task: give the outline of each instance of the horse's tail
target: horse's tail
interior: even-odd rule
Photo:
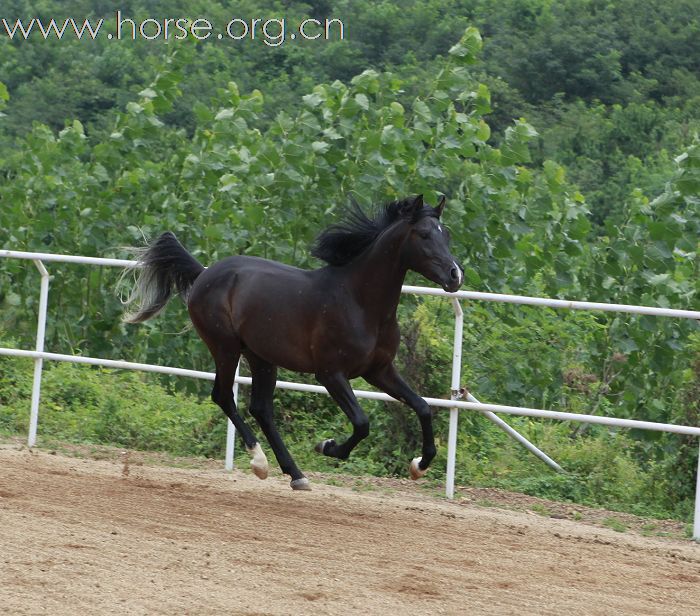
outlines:
[[[136,308],[124,315],[123,320],[129,323],[139,323],[151,318],[160,312],[166,305],[174,290],[185,300],[195,280],[205,268],[183,247],[172,232],[166,232],[139,252],[138,263],[140,268],[135,285],[130,295],[123,303],[127,305],[135,304]]]

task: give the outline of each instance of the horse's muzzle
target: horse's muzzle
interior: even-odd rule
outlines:
[[[449,271],[449,277],[443,284],[443,289],[447,292],[453,292],[457,291],[460,287],[463,281],[463,271],[461,267],[453,260],[452,266]]]

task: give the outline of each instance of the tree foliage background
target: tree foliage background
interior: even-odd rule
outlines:
[[[129,41],[21,41],[0,37],[0,247],[12,249],[125,258],[125,247],[169,229],[205,264],[232,253],[252,254],[315,268],[307,248],[317,232],[342,214],[351,196],[365,206],[413,193],[449,196],[446,216],[469,289],[697,309],[699,218],[700,214],[700,46],[698,0],[649,1],[644,12],[631,2],[513,0],[497,3],[473,0],[271,2],[251,0],[236,4],[237,15],[343,18],[347,40],[281,45]],[[466,306],[465,381],[481,400],[699,425],[700,337],[695,322],[600,313],[570,313],[474,303]],[[559,477],[538,466],[478,416],[462,416],[459,480],[522,489],[533,493],[684,515],[689,511],[697,443],[674,436],[598,429],[513,419],[514,424],[570,471]],[[174,302],[162,317],[138,328],[122,325],[115,289],[117,273],[106,268],[52,267],[48,349],[211,369],[211,360],[193,333],[184,333],[186,311]],[[451,318],[448,304],[406,298],[401,308],[405,342],[400,359],[409,378],[423,395],[448,396]],[[92,401],[77,409],[61,388],[74,381],[64,372],[56,379],[55,430],[77,416],[66,436],[161,448],[174,441],[142,418],[161,401],[127,412],[115,402]],[[417,423],[396,405],[372,407],[374,436],[345,468],[359,472],[400,473],[417,446]],[[0,337],[25,348],[33,344],[38,277],[25,263],[4,259],[0,263]],[[306,450],[320,432],[347,430],[342,416],[324,401],[288,392],[279,396],[282,424],[295,448]],[[232,17],[229,6],[209,0],[185,3],[123,1],[121,10],[130,17],[202,15],[222,24]],[[27,386],[12,360],[3,360],[0,376],[0,427],[23,430]],[[114,15],[101,3],[9,0],[2,10],[10,18]],[[202,420],[170,423],[190,435],[195,453],[218,453],[223,422],[213,408],[184,415]],[[152,388],[203,390],[193,383],[149,382]]]

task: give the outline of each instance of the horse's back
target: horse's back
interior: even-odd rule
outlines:
[[[223,259],[210,266],[203,275],[207,274],[216,276],[220,274],[229,275],[232,273],[243,271],[248,272],[262,272],[266,271],[275,272],[285,272],[289,274],[295,274],[299,275],[308,274],[309,271],[275,261],[254,256],[242,255],[234,255]]]
[[[222,303],[231,304],[234,300],[241,305],[251,301],[256,303],[260,300],[269,301],[273,299],[284,301],[285,296],[294,297],[310,292],[313,286],[313,272],[257,257],[245,256],[232,256],[215,263],[199,275],[190,292],[188,304],[192,307],[204,302],[212,306]]]
[[[268,349],[279,344],[280,337],[284,336],[287,341],[302,348],[307,346],[315,315],[322,293],[318,271],[310,271],[255,257],[235,256],[219,261],[200,274],[192,288],[188,300],[189,312],[196,329],[205,340],[220,337],[234,337],[240,340],[244,345],[265,358],[272,352]]]

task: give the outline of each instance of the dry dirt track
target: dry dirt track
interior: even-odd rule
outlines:
[[[358,493],[346,488],[314,484],[313,492],[293,492],[281,476],[262,482],[247,473],[132,466],[128,477],[123,477],[121,464],[0,448],[0,611],[4,614],[441,614],[700,614],[700,547],[688,542],[641,537],[566,521],[442,501],[419,494]]]

